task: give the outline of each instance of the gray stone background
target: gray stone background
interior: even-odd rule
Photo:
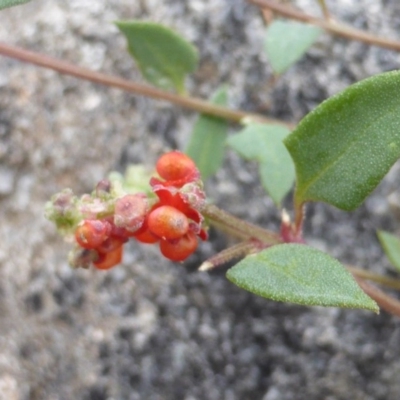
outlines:
[[[128,245],[123,264],[107,273],[69,269],[66,256],[68,248],[43,216],[44,203],[54,193],[67,186],[79,193],[91,191],[94,184],[111,170],[122,170],[131,162],[151,165],[165,149],[184,147],[196,114],[162,103],[88,83],[0,56],[0,399],[170,400],[294,400],[398,400],[400,396],[400,321],[383,312],[378,316],[368,312],[294,306],[271,302],[244,292],[226,281],[223,271],[207,274],[194,272],[199,263],[229,243],[222,234],[212,231],[210,242],[202,244],[198,252],[182,266],[163,260],[154,246]],[[264,24],[258,10],[242,0],[123,0],[119,1],[71,0],[34,0],[28,4],[0,12],[0,40],[133,80],[141,78],[125,49],[125,41],[111,22],[120,19],[138,18],[161,22],[178,30],[199,47],[201,59],[198,71],[187,80],[191,94],[208,98],[220,83],[230,84],[230,105],[295,122],[326,98],[354,82],[380,72],[400,68],[400,53],[323,35],[305,57],[285,74],[273,88],[267,86],[272,73],[262,49]],[[391,270],[375,238],[375,229],[398,230],[399,224],[390,212],[387,197],[399,187],[400,169],[395,166],[381,185],[358,211],[348,214],[318,203],[309,207],[306,235],[311,243],[343,261],[388,274]],[[277,230],[279,214],[260,187],[255,167],[228,151],[223,168],[207,185],[207,191],[217,204],[239,216]],[[334,14],[354,26],[400,40],[400,3],[396,0],[326,0]],[[294,3],[311,13],[319,14],[316,1],[299,0]]]

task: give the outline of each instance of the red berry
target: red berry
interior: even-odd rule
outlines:
[[[103,270],[107,270],[115,266],[121,262],[122,260],[123,246],[121,246],[108,253],[99,254],[101,255],[97,261],[93,262],[93,266],[97,269]]]
[[[148,227],[151,233],[162,239],[166,240],[170,240],[179,239],[188,232],[189,226],[189,222],[186,216],[180,211],[173,207],[169,206],[160,206],[152,211],[149,215],[147,221]]]
[[[197,249],[198,243],[196,235],[192,231],[187,234],[179,239],[175,241],[168,241],[164,240],[160,241],[160,249],[162,254],[167,258],[173,261],[183,261],[189,256]]]
[[[128,241],[129,237],[133,235],[133,233],[129,231],[124,228],[119,227],[115,226],[112,222],[111,226],[112,226],[110,234],[110,237],[116,238],[124,242]]]
[[[82,247],[86,249],[91,249],[95,248],[105,241],[109,237],[111,230],[111,226],[109,222],[105,220],[84,220],[77,228],[75,232],[75,237],[78,244]]]
[[[134,235],[134,238],[140,242],[142,243],[151,244],[156,243],[160,239],[153,234],[152,234],[149,229],[147,229],[145,230],[140,232]]]
[[[160,238],[151,233],[148,227],[148,217],[147,217],[144,222],[141,228],[130,236],[134,238],[137,240],[142,243],[148,244],[152,244],[158,242]]]
[[[178,151],[172,151],[161,156],[158,160],[156,165],[156,169],[159,175],[164,179],[168,181],[172,181],[179,180],[183,179],[194,174],[198,174],[197,168],[193,160],[184,154]]]
[[[98,246],[96,248],[97,251],[101,254],[109,253],[112,252],[123,245],[127,240],[125,240],[115,237],[111,236]]]

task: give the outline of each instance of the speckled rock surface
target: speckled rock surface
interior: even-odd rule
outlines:
[[[66,257],[68,249],[43,216],[44,203],[53,193],[68,186],[78,193],[90,191],[95,183],[113,169],[122,170],[131,161],[150,166],[166,148],[183,148],[196,115],[166,104],[77,80],[0,56],[0,337],[0,400],[109,400],[114,399],[183,400],[398,400],[400,396],[400,321],[384,313],[378,316],[362,311],[299,307],[271,302],[248,294],[227,282],[222,271],[207,275],[193,272],[202,260],[224,247],[228,240],[216,232],[184,266],[163,261],[156,248],[130,244],[122,265],[107,273],[70,270]],[[0,40],[59,57],[86,67],[140,81],[138,72],[125,50],[125,42],[111,22],[118,19],[141,18],[161,22],[180,31],[200,48],[200,69],[187,81],[191,94],[207,98],[220,83],[230,84],[230,105],[288,120],[297,120],[331,94],[364,77],[400,67],[400,54],[323,35],[304,59],[282,76],[273,89],[267,85],[272,72],[262,51],[263,22],[257,9],[240,0],[126,0],[102,2],[91,0],[34,0],[29,4],[0,12]],[[375,237],[375,229],[399,230],[399,222],[389,212],[387,197],[398,190],[400,171],[398,164],[364,205],[354,213],[344,213],[318,203],[309,208],[306,234],[310,243],[345,261],[382,273],[390,270]],[[207,190],[216,203],[237,215],[276,230],[279,215],[260,187],[255,166],[228,152],[223,169],[208,183]],[[399,37],[400,7],[397,0],[328,0],[334,14],[355,26],[376,32],[386,37]],[[317,15],[316,1],[297,0],[298,5]]]

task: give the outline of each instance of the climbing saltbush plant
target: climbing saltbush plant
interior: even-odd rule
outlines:
[[[161,252],[166,258],[175,261],[183,261],[196,250],[199,238],[206,241],[208,225],[214,221],[230,228],[243,242],[203,263],[200,270],[211,269],[234,258],[243,258],[227,272],[228,279],[241,288],[270,299],[300,304],[360,308],[378,311],[377,303],[366,295],[346,268],[330,256],[305,244],[302,233],[305,205],[311,201],[322,201],[347,211],[356,209],[379,183],[400,156],[400,72],[394,71],[369,78],[356,84],[327,100],[306,116],[292,131],[281,125],[261,123],[251,120],[242,120],[243,130],[227,138],[227,124],[223,119],[203,114],[197,121],[186,151],[194,160],[177,151],[164,154],[157,163],[156,173],[163,181],[156,177],[150,178],[149,185],[154,197],[144,193],[118,192],[112,181],[102,181],[92,195],[78,199],[68,191],[56,195],[47,207],[47,215],[61,229],[68,224],[77,241],[70,257],[71,266],[109,269],[121,262],[123,244],[129,239],[158,244]],[[208,204],[202,181],[218,170],[227,144],[246,159],[258,161],[262,184],[278,206],[295,183],[294,200],[295,217],[292,223],[285,214],[279,234],[263,233]],[[127,39],[129,51],[136,61],[146,80],[155,85],[183,93],[186,74],[194,70],[197,62],[197,51],[180,36],[164,26],[140,21],[126,21],[116,23]],[[292,27],[282,22],[270,27],[273,37],[266,41],[266,50],[272,56],[274,70],[279,73],[288,68],[315,39],[320,30],[298,24]],[[305,30],[307,38],[303,43],[287,43],[298,48],[298,52],[285,61],[275,46],[279,31],[292,28],[298,42],[300,31]],[[224,86],[210,100],[216,104],[227,104],[227,90]],[[65,215],[71,215],[71,219],[65,220]]]
[[[46,216],[63,236],[73,242],[68,261],[73,268],[109,270],[122,263],[124,244],[130,240],[159,247],[162,257],[175,262],[183,262],[194,253],[201,242],[208,240],[208,230],[212,225],[237,238],[238,243],[205,260],[199,267],[199,271],[207,271],[236,260],[236,264],[227,271],[227,278],[238,287],[268,299],[310,306],[314,305],[364,309],[379,312],[378,305],[400,316],[400,302],[366,282],[370,280],[400,289],[398,281],[344,265],[329,255],[307,245],[303,236],[305,209],[310,202],[323,202],[347,212],[358,208],[377,186],[400,156],[400,71],[385,72],[354,84],[320,104],[295,126],[279,121],[266,120],[263,116],[227,110],[229,87],[219,87],[207,103],[190,98],[185,83],[187,75],[195,71],[200,57],[196,48],[173,29],[153,22],[135,21],[116,21],[117,27],[127,40],[127,48],[143,77],[154,89],[143,89],[118,80],[107,79],[51,62],[47,57],[45,63],[14,51],[0,49],[5,54],[87,79],[120,87],[192,107],[200,112],[185,149],[170,151],[160,155],[153,172],[147,174],[141,166],[131,166],[125,176],[115,173],[97,183],[92,193],[78,196],[70,189],[65,189],[54,195],[46,206]],[[261,182],[281,216],[280,230],[273,232],[235,217],[215,205],[204,189],[204,181],[218,171],[222,164],[225,152],[234,150],[243,158],[257,163]],[[285,20],[275,20],[267,27],[264,48],[276,79],[296,62],[318,38],[322,30],[316,26]],[[382,230],[378,235],[386,254],[398,270],[400,265],[400,239]],[[293,193],[293,216],[282,208],[282,200]],[[228,136],[228,119],[240,124],[240,130]],[[19,1],[2,1],[0,8],[15,4]]]

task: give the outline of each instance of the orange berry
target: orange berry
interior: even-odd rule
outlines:
[[[170,240],[179,239],[188,232],[189,226],[189,222],[186,216],[182,212],[171,206],[160,206],[152,211],[149,215],[147,220],[147,224],[150,231],[152,233],[158,237],[166,240]]]
[[[102,243],[108,238],[111,231],[111,226],[109,222],[105,220],[84,220],[82,224],[78,226],[75,232],[75,237],[78,244],[82,247],[86,249],[94,249]]]
[[[123,245],[127,240],[128,239],[123,240],[123,239],[117,237],[111,236],[98,246],[96,248],[97,251],[101,254],[109,253],[112,252]]]
[[[112,251],[107,253],[100,254],[100,256],[98,260],[94,262],[93,261],[93,266],[97,269],[102,270],[106,270],[110,269],[120,263],[121,263],[122,259],[123,250],[123,246],[119,246],[119,247]]]
[[[160,241],[160,250],[163,255],[170,260],[179,262],[185,260],[189,256],[197,249],[198,243],[196,235],[192,232],[190,232],[176,241],[168,241],[164,240]]]
[[[159,242],[159,238],[157,237],[152,233],[151,233],[149,229],[145,229],[147,230],[141,231],[133,236],[135,239],[142,243],[148,244],[152,244],[157,242],[158,240]]]
[[[156,169],[159,175],[165,180],[170,181],[180,180],[197,173],[197,168],[193,160],[186,155],[178,151],[172,151],[161,156],[158,160],[156,164]]]
[[[112,226],[110,234],[110,237],[116,238],[124,242],[128,241],[129,237],[133,235],[133,233],[129,231],[124,228],[119,227],[115,226],[112,222],[111,226]]]

